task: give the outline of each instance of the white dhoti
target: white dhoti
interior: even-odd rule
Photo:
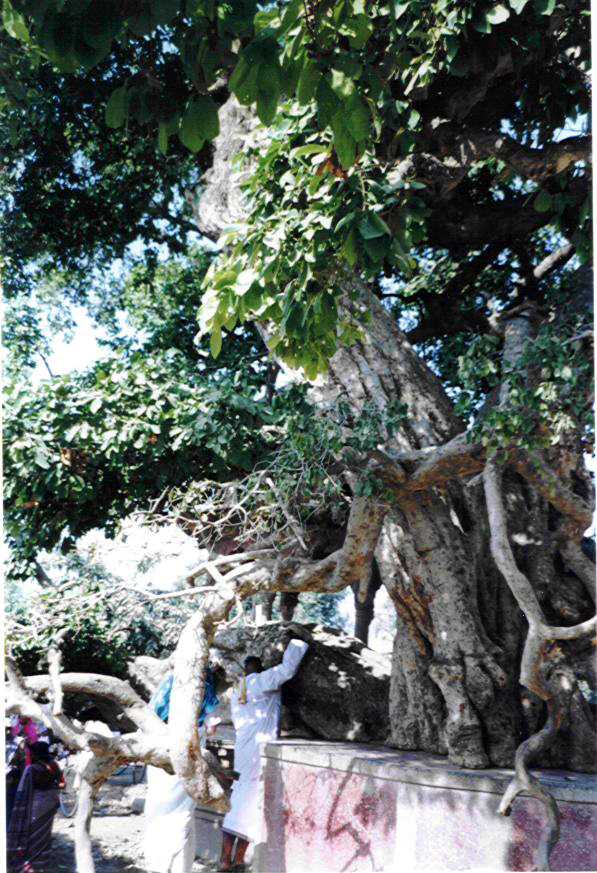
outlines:
[[[308,647],[302,640],[292,640],[285,651],[282,663],[274,668],[246,676],[246,703],[240,703],[238,688],[233,691],[231,705],[231,714],[236,733],[234,767],[240,776],[233,786],[230,809],[223,820],[223,830],[252,842],[260,840],[261,807],[262,797],[260,789],[261,744],[278,738],[281,707],[281,686],[294,676]]]
[[[238,780],[233,784],[230,809],[223,821],[223,829],[248,841],[257,841],[259,837],[259,826],[261,818],[260,793],[260,750],[258,742],[250,731],[237,731],[235,750],[234,766],[239,775]],[[276,734],[270,737],[262,736],[261,741],[275,738]]]
[[[186,792],[180,779],[159,768],[147,766],[147,789],[145,807],[145,859],[147,870],[153,873],[191,873],[196,850],[194,810],[195,802]]]

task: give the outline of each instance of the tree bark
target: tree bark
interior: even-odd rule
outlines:
[[[373,561],[371,579],[367,587],[365,598],[359,597],[359,587],[355,583],[352,587],[354,597],[355,615],[354,636],[366,645],[368,644],[370,626],[374,616],[374,603],[377,592],[381,586],[382,582],[377,561]]]
[[[93,847],[91,837],[91,826],[94,804],[101,787],[105,782],[119,766],[118,761],[113,758],[99,760],[90,752],[83,752],[78,773],[79,784],[78,791],[78,805],[74,824],[75,852],[76,867],[77,873],[95,873],[95,865],[93,857]]]

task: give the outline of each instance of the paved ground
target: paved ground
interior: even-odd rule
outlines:
[[[127,816],[108,816],[94,817],[92,825],[92,834],[96,867],[96,873],[146,873],[146,869],[143,865],[142,844],[144,820],[143,816],[129,815]],[[55,864],[52,869],[57,873],[72,873],[76,870],[74,857],[73,822],[64,818],[58,813],[55,819],[53,833],[53,860]],[[193,873],[214,873],[217,865],[206,865],[197,861],[193,867]]]

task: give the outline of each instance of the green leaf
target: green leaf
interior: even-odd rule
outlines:
[[[374,238],[365,239],[363,244],[366,251],[371,260],[376,264],[381,264],[388,253],[390,242],[383,236],[379,236]]]
[[[238,88],[242,86],[243,83],[249,75],[251,67],[242,54],[238,62],[231,75],[229,81],[229,87],[232,92],[236,93]]]
[[[158,129],[158,148],[162,154],[166,155],[168,151],[169,133],[167,124],[160,121]]]
[[[392,235],[387,223],[374,212],[370,212],[359,222],[359,233],[363,239],[368,240],[380,237],[384,235]]]
[[[333,232],[337,233],[347,225],[353,222],[355,215],[355,211],[351,211],[342,218],[336,225]]]
[[[538,212],[543,213],[547,212],[551,209],[553,204],[552,197],[546,192],[542,190],[534,200],[534,209]]]
[[[398,21],[402,16],[408,9],[409,3],[407,2],[393,2],[391,0],[390,5],[395,20]]]
[[[258,96],[258,81],[260,70],[260,62],[253,62],[251,65],[246,59],[241,58],[230,79],[230,88],[242,105],[250,105],[256,101]]]
[[[546,15],[551,15],[554,11],[556,4],[556,0],[535,0],[534,5],[536,10],[539,14]]]
[[[15,39],[19,40],[26,43],[30,42],[30,35],[25,20],[22,15],[15,11],[11,4],[8,0],[4,0],[2,12],[2,17],[4,26],[8,34]]]
[[[322,77],[316,89],[316,96],[318,120],[320,127],[323,128],[331,124],[332,118],[340,106],[340,102],[332,90],[326,78]]]
[[[328,145],[312,143],[314,144],[309,144],[292,149],[289,156],[293,159],[301,157],[324,153],[330,150]]]
[[[511,6],[517,14],[521,14],[527,4],[530,0],[509,0]]]
[[[360,142],[365,141],[369,137],[371,130],[371,116],[368,108],[366,104],[356,92],[349,100],[347,104],[346,126],[355,141]]]
[[[492,26],[486,14],[480,18],[476,19],[473,23],[474,28],[478,31],[482,33],[488,34],[492,32]]]
[[[345,170],[350,168],[353,165],[356,158],[356,143],[347,126],[345,112],[340,109],[334,116],[332,120],[332,128],[334,135],[334,145],[341,165]]]
[[[268,92],[263,90],[259,90],[257,100],[257,104],[256,108],[258,117],[264,125],[270,125],[273,121],[276,114],[278,103],[278,94],[273,92]]]
[[[204,95],[191,100],[183,117],[179,133],[179,137],[182,143],[193,152],[199,151],[206,140],[211,141],[219,134],[219,121],[217,107],[211,97]]]
[[[75,20],[65,14],[61,13],[54,18],[54,53],[52,57],[53,62],[64,72],[74,72],[78,65],[78,59],[74,50],[75,36]]]
[[[210,338],[210,346],[211,354],[215,360],[219,355],[222,347],[222,332],[220,326],[213,328]]]
[[[307,59],[300,74],[297,86],[297,90],[296,94],[298,102],[302,105],[309,103],[314,97],[316,92],[317,86],[321,78],[321,72],[315,63],[309,59]]]
[[[486,17],[489,22],[493,25],[498,25],[506,21],[510,16],[510,12],[506,6],[502,3],[499,3],[487,12]]]
[[[449,63],[453,63],[452,62],[458,53],[460,47],[460,42],[456,37],[452,36],[447,36],[445,40],[446,44],[446,52],[447,58]]]
[[[121,23],[118,17],[111,17],[107,9],[100,8],[99,4],[92,4],[86,13],[82,22],[82,34],[85,41],[88,45],[107,54],[110,49],[112,40],[117,34],[120,28]]]
[[[47,454],[44,449],[35,449],[35,464],[43,469],[49,469],[50,465]]]
[[[298,18],[302,11],[303,5],[302,0],[291,0],[287,7],[281,20],[279,31],[280,34],[284,34],[296,23]]]
[[[408,123],[408,127],[413,130],[417,127],[421,118],[420,113],[416,109],[412,109],[409,115]]]
[[[219,134],[219,119],[217,106],[212,98],[206,94],[193,99],[192,104],[187,111],[192,113],[193,121],[197,132],[206,140],[211,141]]]
[[[355,90],[355,86],[354,82],[343,70],[337,69],[332,69],[330,85],[332,90],[339,99],[347,98],[354,94]]]
[[[124,123],[126,119],[128,110],[128,97],[126,84],[112,92],[105,109],[105,121],[107,126],[113,129],[121,127]]]
[[[348,24],[349,41],[350,47],[357,50],[361,50],[365,45],[374,31],[374,24],[366,14],[359,14],[352,19]]]
[[[257,114],[260,120],[263,124],[268,125],[272,123],[276,115],[280,93],[280,68],[278,64],[271,62],[266,62],[261,65],[259,69],[257,105]]]

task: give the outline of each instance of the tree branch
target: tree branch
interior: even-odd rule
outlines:
[[[584,531],[591,526],[593,514],[593,508],[581,497],[573,492],[549,466],[538,452],[528,452],[516,451],[511,454],[513,465],[517,472],[531,484],[538,493],[551,503],[565,518],[563,533],[574,542],[580,542],[584,535]]]
[[[345,540],[334,572],[333,585],[342,588],[355,585],[358,599],[362,604],[366,599],[370,581],[375,550],[388,507],[380,502],[361,496],[355,496],[352,501]]]
[[[408,341],[413,344],[419,343],[429,339],[435,339],[439,336],[453,335],[465,330],[480,330],[486,333],[490,328],[487,317],[483,312],[475,311],[464,312],[459,309],[458,305],[462,299],[463,292],[474,283],[487,267],[491,265],[503,250],[502,244],[498,242],[489,244],[476,256],[462,264],[458,272],[445,286],[440,294],[429,293],[415,296],[415,300],[419,300],[425,306],[426,314],[415,328],[406,334]],[[450,320],[445,320],[446,307],[453,303]]]
[[[531,234],[553,221],[552,212],[538,213],[527,195],[514,197],[498,202],[489,202],[480,209],[467,200],[461,202],[446,203],[443,213],[437,212],[428,219],[429,240],[431,245],[457,251],[461,251],[465,245],[467,249],[482,248],[490,243],[499,241],[505,247],[513,240],[525,239]],[[388,224],[393,220],[389,217]]]
[[[58,716],[62,714],[63,695],[60,677],[61,664],[62,656],[60,646],[68,630],[62,629],[56,636],[52,645],[49,649],[47,657],[48,661],[48,671],[52,686],[52,690],[53,706],[52,711],[54,716]]]
[[[120,705],[128,718],[141,730],[159,734],[163,729],[163,723],[126,681],[109,676],[99,674],[65,673],[61,675],[61,688],[64,693],[82,693],[94,697],[106,698]],[[23,692],[37,696],[50,693],[52,681],[49,675],[36,675],[22,679]]]
[[[6,712],[17,712],[35,719],[49,727],[56,735],[61,737],[69,748],[81,750],[95,746],[100,752],[105,751],[107,743],[106,738],[86,733],[77,727],[65,716],[55,716],[51,713],[47,713],[35,699],[28,693],[29,689],[22,675],[13,659],[8,656],[5,660],[5,668],[8,682]],[[50,677],[46,677],[46,690],[52,687]]]
[[[461,128],[454,140],[455,151],[454,157],[462,171],[466,172],[473,162],[493,157],[501,159],[520,176],[539,182],[564,172],[577,162],[591,162],[591,136],[577,136],[551,143],[540,149],[522,145],[506,134],[479,130],[462,134]]]
[[[533,275],[536,280],[540,281],[556,269],[563,265],[570,260],[575,253],[575,246],[571,243],[567,243],[556,250],[542,260],[533,270]]]
[[[594,604],[596,601],[596,568],[594,562],[587,557],[578,543],[567,540],[558,548],[566,566],[580,579]]]
[[[372,458],[376,460],[378,474],[395,493],[397,498],[444,485],[451,480],[473,476],[483,471],[486,460],[486,449],[479,443],[469,442],[465,431],[445,444],[414,452],[375,451],[364,458],[353,453],[347,453],[345,457],[347,464],[353,469],[363,468]],[[535,489],[567,519],[563,533],[575,542],[582,540],[583,532],[591,525],[593,509],[586,501],[565,485],[538,452],[528,452],[513,448],[505,453],[504,460],[511,464]]]
[[[205,676],[209,655],[209,649],[218,623],[226,619],[235,601],[235,592],[220,582],[219,591],[206,595],[197,612],[184,627],[173,657],[174,679],[170,700],[168,728],[170,755],[175,773],[183,780],[186,792],[197,801],[224,812],[228,809],[227,795],[219,780],[213,775],[207,759],[202,753],[198,729],[198,720],[204,695]]]

